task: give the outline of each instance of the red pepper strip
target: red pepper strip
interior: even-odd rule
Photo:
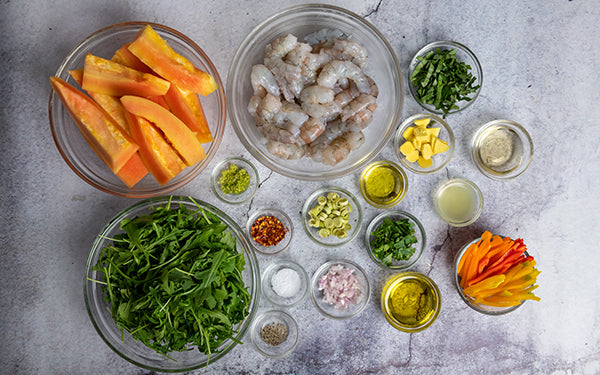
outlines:
[[[490,260],[490,258],[486,256],[480,260],[477,269],[477,273],[478,275],[482,273],[485,268],[488,264]]]
[[[492,249],[489,254],[490,258],[490,263],[492,264],[502,257],[514,244],[514,241],[508,237],[506,237],[502,239],[502,244],[499,245]]]
[[[513,260],[517,258],[521,255],[523,254],[527,247],[523,246],[516,245],[518,240],[517,240],[513,246],[501,257],[490,265],[489,268],[491,268],[497,265],[505,262],[507,258],[512,258]],[[514,255],[517,254],[516,256]]]
[[[502,274],[508,270],[512,265],[511,263],[507,263],[505,264],[501,264],[493,268],[489,268],[481,274],[469,280],[466,284],[467,287],[475,284],[489,277],[497,275]]]

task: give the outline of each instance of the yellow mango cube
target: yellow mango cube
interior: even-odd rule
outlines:
[[[431,145],[428,143],[424,144],[421,150],[422,157],[426,160],[430,160],[433,155],[433,151]]]
[[[442,153],[448,150],[449,148],[448,143],[438,138],[434,144],[433,145],[433,152],[436,154]]]
[[[428,128],[426,129],[427,133],[436,137],[439,137],[440,128],[439,127],[436,127],[432,128]]]
[[[426,168],[430,168],[433,164],[433,161],[430,159],[426,159],[421,156],[419,156],[417,162],[419,166],[426,169]]]
[[[414,150],[407,155],[406,154],[406,158],[410,163],[417,161],[419,157],[420,159],[419,152],[417,149],[414,149]]]
[[[424,118],[422,119],[418,119],[414,121],[415,122],[413,123],[419,127],[426,127],[430,122],[430,118]]]
[[[411,142],[416,149],[419,150],[420,150],[422,142],[415,137],[416,138],[413,138]]]
[[[410,141],[413,136],[414,129],[413,127],[409,127],[403,132],[403,136],[405,139]]]
[[[429,140],[429,134],[426,130],[425,128],[417,127],[413,131],[415,138],[421,142],[428,142]]]
[[[402,154],[406,156],[416,150],[414,146],[411,141],[406,141],[400,146],[399,150]]]

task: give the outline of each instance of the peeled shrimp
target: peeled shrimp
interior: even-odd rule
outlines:
[[[254,95],[259,95],[263,93],[263,89],[270,94],[274,96],[280,96],[280,90],[278,85],[272,73],[266,66],[261,64],[257,64],[252,67],[251,74],[251,83],[254,91]]]
[[[351,151],[358,149],[364,142],[364,134],[361,132],[346,131],[332,140],[328,143],[324,143],[310,149],[310,156],[314,161],[321,162],[327,165],[333,166],[344,160],[349,155]]]
[[[376,99],[371,95],[365,94],[361,94],[354,99],[347,105],[343,109],[341,113],[340,117],[342,121],[347,121],[351,117],[364,110],[368,108],[374,110],[376,107]]]
[[[355,42],[345,39],[335,38],[333,46],[331,49],[331,53],[333,57],[339,60],[348,60],[360,67],[361,69],[365,69],[367,64],[368,59],[368,55],[366,49],[362,46]]]
[[[338,104],[334,102],[334,93],[333,89],[316,85],[313,85],[305,88],[300,94],[300,99],[303,110],[311,117],[327,119],[333,119],[340,113],[341,108]]]
[[[322,69],[317,79],[318,85],[333,89],[337,82],[342,78],[347,78],[353,81],[356,85],[359,91],[362,93],[370,94],[371,90],[371,86],[362,70],[356,65],[349,61],[333,60],[325,65]]]
[[[301,159],[305,154],[305,146],[298,145],[294,144],[285,144],[280,142],[269,140],[267,143],[267,148],[270,153],[281,158],[288,160]]]
[[[300,139],[306,144],[310,144],[316,140],[325,130],[326,126],[323,121],[317,118],[312,117],[304,123],[300,128]]]
[[[293,102],[295,97],[301,92],[303,86],[302,79],[302,72],[301,67],[285,62],[284,57],[296,47],[298,43],[295,36],[289,34],[276,39],[265,47],[265,52],[264,65],[271,70],[278,85],[284,97],[288,101]]]
[[[337,94],[335,96],[334,100],[342,109],[348,105],[355,98],[360,95],[360,93],[354,84],[350,84],[347,88],[342,90]]]

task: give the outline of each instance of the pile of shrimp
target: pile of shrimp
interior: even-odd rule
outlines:
[[[268,151],[281,158],[290,160],[305,157],[331,166],[336,165],[365,142],[363,131],[370,123],[377,105],[378,88],[374,81],[364,72],[368,59],[367,53],[364,47],[339,35],[322,37],[307,43],[299,42],[296,36],[289,34],[276,39],[266,46],[264,63],[252,66],[251,79],[253,94],[248,106],[249,112],[255,117],[258,130],[265,138]]]

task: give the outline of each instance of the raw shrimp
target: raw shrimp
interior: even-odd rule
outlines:
[[[300,99],[303,110],[310,116],[329,120],[334,118],[340,113],[341,108],[338,104],[334,102],[334,93],[333,89],[317,85],[313,85],[305,88],[300,95]]]
[[[347,88],[340,91],[339,93],[335,95],[334,101],[342,108],[342,113],[345,107],[355,98],[360,95],[360,93],[354,84],[349,84]]]
[[[335,58],[339,60],[346,60],[350,61],[358,66],[364,70],[366,67],[368,59],[368,55],[366,49],[362,46],[355,42],[345,39],[335,38],[333,46],[331,49],[331,55]]]
[[[278,96],[270,95],[272,94],[267,93],[260,101],[256,107],[256,111],[257,121],[259,120],[262,122],[269,122],[273,121],[274,116],[281,111],[282,105],[281,101]],[[250,102],[253,103],[253,101]]]
[[[326,126],[323,121],[317,118],[311,117],[300,127],[300,139],[306,144],[310,144],[316,140],[325,130]]]
[[[340,115],[340,119],[344,122],[348,120],[351,117],[366,109],[370,109],[374,110],[376,107],[376,100],[374,96],[367,94],[362,94],[362,93],[354,99],[345,106],[342,110]]]
[[[361,132],[345,131],[327,143],[320,143],[314,147],[310,146],[310,156],[314,161],[321,162],[327,165],[333,166],[344,160],[349,155],[351,151],[358,149],[364,142],[364,134]]]
[[[293,144],[285,144],[280,142],[269,140],[267,143],[267,150],[272,154],[278,157],[288,160],[293,160],[302,158],[305,154],[306,150],[305,146],[301,145]]]
[[[265,116],[256,122],[258,129],[267,139],[287,144],[292,144],[296,143],[301,144],[305,142],[302,141],[301,126],[306,123],[309,118],[302,110],[300,106],[294,103],[282,102],[278,111],[273,113],[269,118]]]
[[[274,96],[280,96],[280,90],[278,85],[271,71],[264,65],[259,64],[253,66],[251,72],[251,83],[254,91],[254,95],[260,95],[263,93],[263,89],[270,94]]]
[[[371,94],[371,86],[362,70],[356,65],[349,61],[333,60],[325,65],[318,76],[317,81],[318,85],[333,89],[337,82],[342,78],[348,78],[354,82],[361,93]]]
[[[302,75],[302,71],[301,67],[285,62],[284,57],[295,48],[298,43],[295,36],[288,34],[275,40],[266,47],[265,52],[264,65],[271,70],[278,85],[285,99],[290,102],[293,102],[295,97],[299,95],[303,88]]]

